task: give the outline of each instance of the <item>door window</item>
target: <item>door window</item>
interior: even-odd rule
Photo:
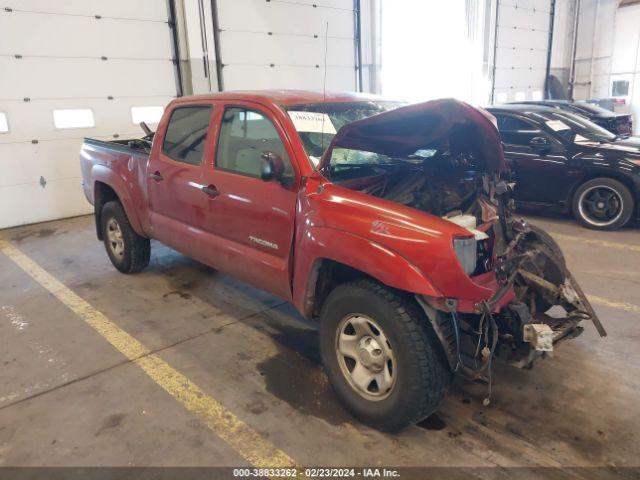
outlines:
[[[259,178],[261,169],[261,155],[266,152],[273,152],[279,155],[282,159],[285,167],[284,178],[293,178],[293,170],[284,145],[273,123],[261,113],[243,108],[233,107],[225,110],[222,121],[218,143],[216,158],[216,166],[222,170]]]
[[[498,129],[504,142],[507,144],[523,146],[529,146],[531,141],[535,137],[546,137],[536,125],[521,119],[508,115],[501,115],[496,115],[498,125]]]
[[[172,159],[176,161],[194,165],[200,165],[202,159],[211,117],[212,106],[189,106],[177,108],[172,112],[166,132],[162,149],[164,153]]]

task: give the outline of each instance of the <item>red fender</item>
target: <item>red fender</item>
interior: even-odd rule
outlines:
[[[327,259],[343,264],[360,271],[376,279],[385,285],[405,291],[435,297],[441,296],[428,278],[414,265],[397,253],[373,241],[347,232],[324,227],[312,227],[304,232],[298,240],[295,249],[298,256],[294,268],[293,291],[293,301],[298,310],[308,316],[310,315],[317,276],[318,261]]]
[[[113,170],[103,165],[97,164],[91,168],[91,174],[94,202],[95,204],[96,186],[96,182],[104,183],[113,189],[118,197],[124,209],[128,219],[132,227],[139,235],[148,236],[144,229],[131,195],[130,189],[125,182],[126,181]]]

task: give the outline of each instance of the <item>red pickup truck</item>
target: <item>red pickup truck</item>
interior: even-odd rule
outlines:
[[[150,261],[150,239],[155,239],[214,268],[230,274],[293,303],[304,316],[319,321],[320,350],[327,375],[341,400],[357,418],[389,432],[428,416],[438,408],[454,375],[491,381],[491,363],[497,358],[518,366],[528,366],[538,357],[552,350],[558,341],[581,333],[580,321],[591,319],[602,336],[606,333],[565,263],[561,250],[548,234],[513,216],[512,186],[504,180],[505,164],[500,138],[490,114],[455,100],[439,100],[410,106],[363,95],[270,91],[226,93],[178,98],[168,105],[156,132],[139,139],[106,142],[85,138],[80,155],[86,197],[95,207],[96,230],[115,268],[127,274],[142,270]]]

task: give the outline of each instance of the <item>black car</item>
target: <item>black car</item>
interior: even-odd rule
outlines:
[[[523,205],[551,208],[573,213],[584,226],[595,229],[610,230],[619,228],[628,223],[630,219],[638,217],[640,200],[640,141],[636,138],[622,139],[582,117],[563,110],[535,105],[503,105],[487,108],[496,118],[504,146],[504,151],[516,184],[514,194],[516,202]]]
[[[582,116],[605,129],[619,136],[631,136],[633,131],[632,116],[628,114],[618,114],[605,109],[599,106],[584,102],[571,102],[564,100],[542,100],[536,101],[513,102],[512,104],[529,105],[537,105],[560,109]]]

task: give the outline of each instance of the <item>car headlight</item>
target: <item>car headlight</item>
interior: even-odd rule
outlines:
[[[468,238],[454,238],[453,243],[454,249],[459,262],[465,272],[469,275],[473,273],[476,270],[477,250],[476,240],[473,236]]]

